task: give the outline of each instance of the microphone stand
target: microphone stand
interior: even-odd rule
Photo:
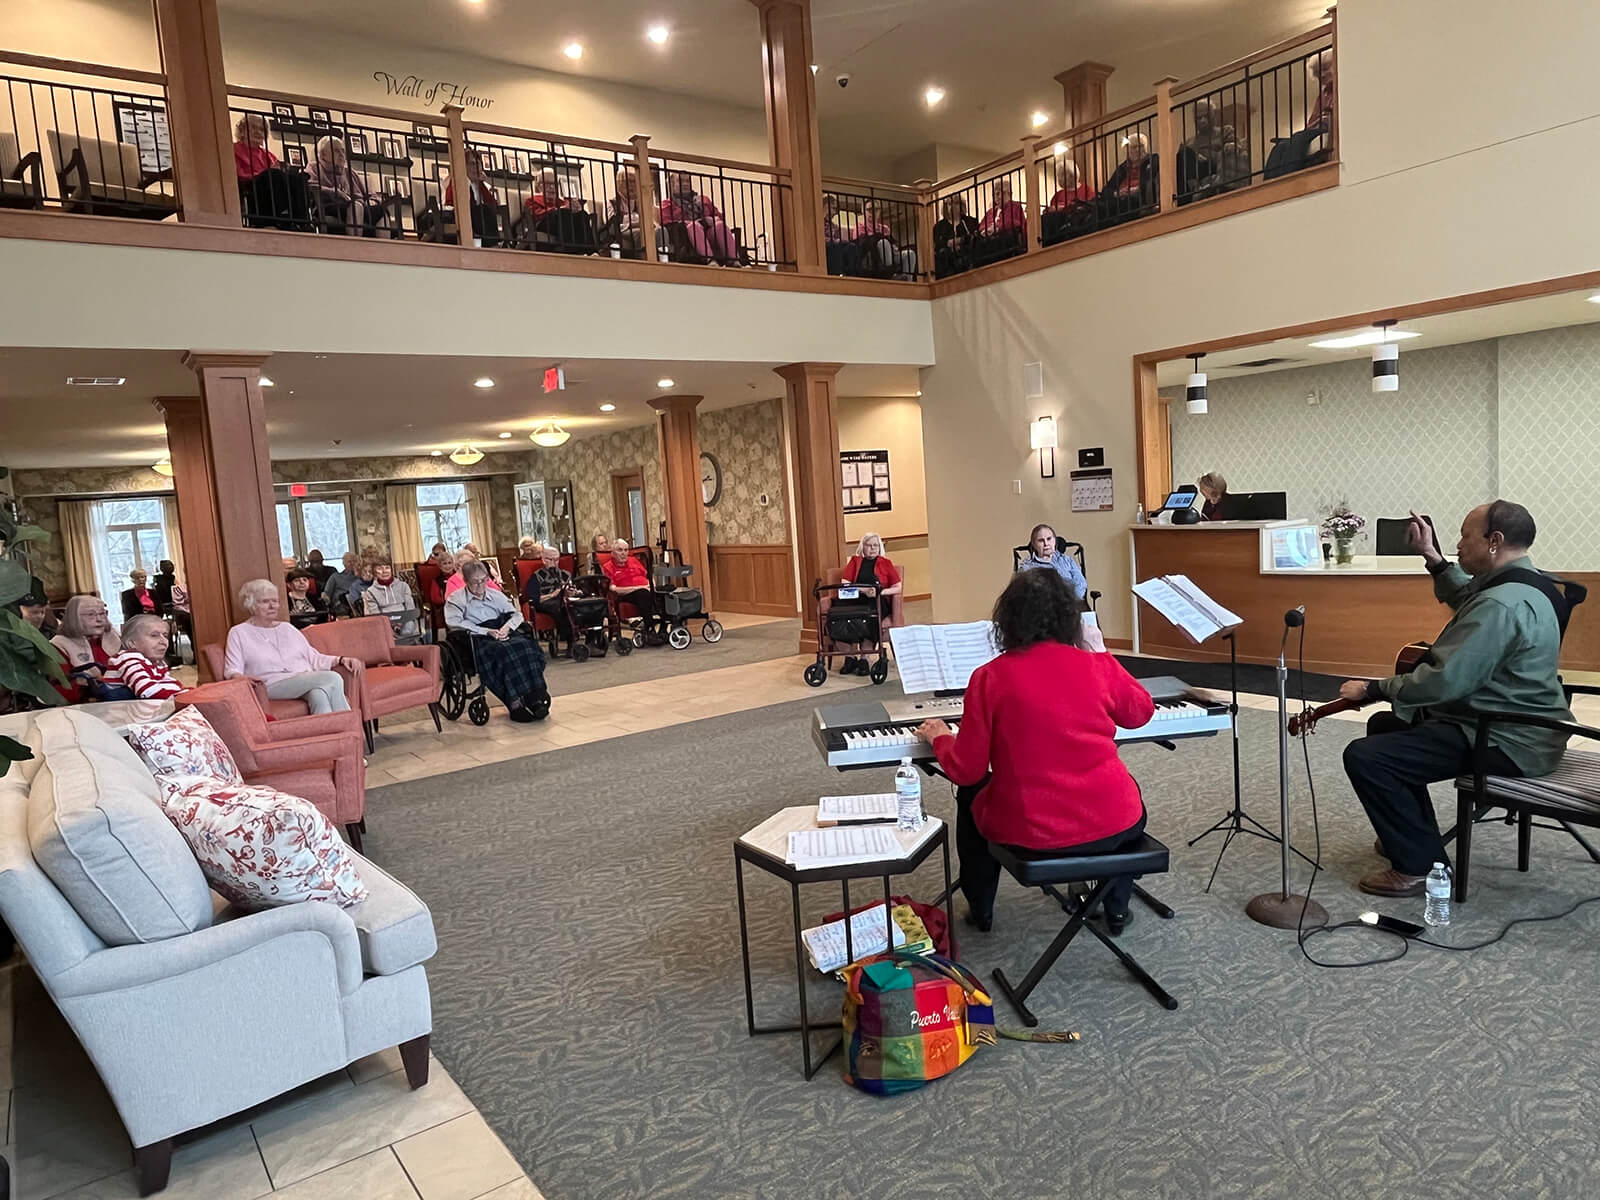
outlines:
[[[1277,689],[1279,732],[1279,781],[1281,872],[1280,890],[1256,895],[1246,905],[1246,915],[1259,923],[1281,929],[1297,929],[1303,917],[1310,923],[1320,926],[1328,922],[1328,914],[1322,905],[1304,896],[1292,894],[1289,889],[1290,853],[1288,782],[1288,729],[1286,643],[1291,624],[1303,624],[1303,614],[1292,611],[1286,617],[1277,664]],[[1300,620],[1291,622],[1291,618],[1298,615]]]

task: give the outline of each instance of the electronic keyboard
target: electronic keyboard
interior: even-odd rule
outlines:
[[[903,758],[927,762],[935,757],[930,746],[915,736],[915,730],[925,719],[942,718],[958,733],[963,710],[962,695],[823,706],[816,710],[813,721],[813,740],[829,765],[840,769],[897,764]],[[1174,677],[1157,677],[1140,681],[1151,694],[1157,708],[1151,721],[1135,730],[1117,728],[1115,738],[1119,745],[1213,736],[1231,727],[1227,705],[1207,699]]]

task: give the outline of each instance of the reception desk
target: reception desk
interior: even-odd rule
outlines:
[[[1433,639],[1450,617],[1449,610],[1434,598],[1431,579],[1419,557],[1358,556],[1349,564],[1325,564],[1319,559],[1306,565],[1290,565],[1282,551],[1286,539],[1280,536],[1275,556],[1273,532],[1308,526],[1308,521],[1212,522],[1189,526],[1130,526],[1132,581],[1163,575],[1183,574],[1219,603],[1244,619],[1237,635],[1240,662],[1276,663],[1286,610],[1306,606],[1305,669],[1330,675],[1375,676],[1391,674],[1396,653],[1408,642]],[[1219,638],[1197,647],[1144,601],[1135,601],[1133,641],[1135,652],[1188,660],[1227,661],[1228,644]],[[1600,671],[1600,617],[1587,611],[1600,605],[1600,592],[1595,601],[1575,611],[1561,657],[1564,668]],[[1296,655],[1298,636],[1290,638],[1291,663]],[[1592,575],[1571,576],[1595,588]]]

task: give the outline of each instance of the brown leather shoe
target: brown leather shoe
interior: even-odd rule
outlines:
[[[1392,898],[1420,897],[1425,894],[1426,876],[1410,876],[1390,868],[1368,875],[1360,880],[1358,886],[1363,893]]]

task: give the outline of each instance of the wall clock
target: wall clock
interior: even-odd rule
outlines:
[[[719,500],[722,492],[722,472],[719,461],[710,452],[701,452],[700,457],[700,470],[703,502],[706,507],[714,506]]]

